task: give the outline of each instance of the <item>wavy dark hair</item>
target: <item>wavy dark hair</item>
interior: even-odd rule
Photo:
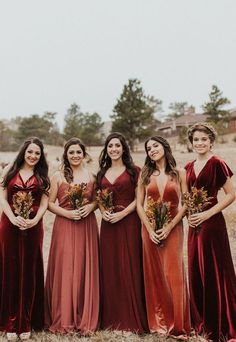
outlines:
[[[62,157],[62,165],[61,167],[65,178],[68,183],[72,183],[73,181],[73,171],[68,160],[67,155],[68,150],[70,146],[75,145],[79,145],[83,153],[84,157],[89,157],[88,152],[87,154],[85,146],[79,138],[73,137],[74,138],[70,138],[65,144],[64,147],[64,151]]]
[[[97,175],[96,182],[98,189],[101,185],[101,181],[106,172],[111,166],[112,162],[110,157],[108,156],[107,149],[108,145],[111,140],[115,138],[119,139],[123,148],[123,151],[122,160],[126,168],[126,169],[130,176],[132,182],[135,183],[137,179],[137,168],[134,163],[130,153],[130,150],[125,138],[121,133],[117,132],[112,133],[107,136],[104,147],[102,151],[101,152],[99,159],[99,165],[100,169]]]
[[[39,138],[35,137],[29,137],[31,138],[27,138],[20,148],[20,149],[13,163],[13,164],[8,171],[3,179],[2,183],[4,188],[6,188],[11,180],[21,168],[23,165],[25,161],[25,153],[27,149],[30,144],[36,144],[40,149],[41,153],[40,158],[38,162],[34,167],[34,174],[38,180],[41,186],[44,193],[48,195],[48,192],[50,187],[50,183],[48,175],[48,164],[45,157],[44,148],[43,144]]]
[[[152,136],[146,140],[144,145],[146,154],[147,155],[145,161],[144,166],[141,171],[141,180],[142,184],[146,185],[149,184],[150,180],[150,176],[152,175],[155,170],[159,171],[159,170],[155,162],[154,163],[148,155],[147,145],[150,140],[153,140],[159,143],[163,146],[164,150],[164,154],[166,161],[166,165],[165,170],[166,174],[171,175],[176,178],[179,179],[179,174],[177,170],[176,169],[176,162],[174,157],[173,156],[171,148],[167,140],[164,138],[160,136]]]

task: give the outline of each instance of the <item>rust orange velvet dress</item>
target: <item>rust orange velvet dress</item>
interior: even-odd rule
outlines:
[[[191,227],[189,228],[188,245],[189,275],[189,279],[191,310],[193,325],[197,332],[207,334],[209,338],[215,341],[231,339],[236,339],[236,280],[225,222],[222,211],[201,224],[200,232],[196,234]],[[197,178],[194,171],[194,161],[186,165],[187,175],[187,180],[189,188],[193,186],[199,188],[204,187],[207,191],[209,196],[214,197],[210,206],[217,204],[217,194],[219,189],[225,184],[227,177],[231,177],[232,173],[226,163],[213,155],[207,162]]]
[[[98,241],[98,230],[96,218],[93,211],[88,216],[78,221],[71,220],[61,216],[56,215],[54,223],[47,272],[45,291],[45,328],[55,333],[65,333],[73,331],[78,331],[82,334],[96,330],[99,325],[99,306],[100,302],[99,285],[99,264]],[[69,190],[70,185],[65,181],[60,184],[57,195],[60,207],[67,209],[72,209],[67,196],[65,192]],[[91,179],[87,189],[86,198],[91,202],[93,198],[93,193],[94,183]]]
[[[40,330],[43,328],[44,307],[43,309],[44,297],[44,278],[42,253],[43,231],[42,220],[35,226],[25,231],[22,231],[11,223],[6,215],[2,213],[0,225],[0,331],[15,332],[19,333],[31,331],[31,329]],[[11,180],[7,188],[9,205],[13,208],[12,198],[17,191],[31,192],[33,197],[33,212],[29,215],[32,219],[36,214],[40,204],[42,193],[37,178],[33,175],[25,183],[18,172]]]
[[[152,242],[144,225],[142,230],[144,257],[144,274],[146,301],[149,327],[151,331],[174,336],[189,335],[191,327],[190,324],[190,318],[189,301],[183,259],[183,226],[182,222],[175,226],[164,243],[162,247],[158,246]],[[173,177],[169,176],[163,194],[163,202],[171,202],[171,216],[173,217],[177,214],[181,194],[179,185]],[[156,180],[157,176],[151,175],[150,182],[147,187],[146,192],[146,196],[158,201],[161,197]]]
[[[148,331],[145,302],[143,278],[142,257],[141,223],[135,210],[118,222],[113,224],[102,219],[100,239],[101,263],[101,293],[102,297],[101,304],[101,328],[105,329],[109,328],[117,330],[123,330],[143,333]],[[128,172],[126,170],[111,184],[105,176],[102,178],[101,187],[109,189],[113,192],[114,205],[126,207],[134,200],[136,184],[132,183]],[[117,211],[123,209],[116,207]]]

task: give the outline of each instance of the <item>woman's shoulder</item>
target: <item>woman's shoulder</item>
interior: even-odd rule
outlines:
[[[192,168],[193,163],[194,165],[195,160],[194,160],[187,162],[187,163],[184,167],[185,170],[188,170],[191,166]]]

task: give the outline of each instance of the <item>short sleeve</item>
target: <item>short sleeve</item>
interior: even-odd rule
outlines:
[[[218,159],[217,161],[216,168],[216,183],[218,188],[220,188],[224,185],[227,180],[227,178],[231,178],[233,174],[233,173],[227,164],[222,160]]]

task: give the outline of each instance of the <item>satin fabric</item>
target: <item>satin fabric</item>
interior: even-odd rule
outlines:
[[[42,220],[35,226],[25,231],[20,230],[10,222],[7,216],[3,213],[1,217],[0,228],[0,330],[2,331],[19,333],[42,329],[44,324],[44,310],[43,306],[44,300],[44,278],[42,253],[43,231]],[[36,177],[32,175],[25,183],[18,172],[11,180],[7,188],[8,196],[8,201],[14,213],[13,202],[13,196],[16,192],[21,191],[27,192],[31,191],[33,199],[33,211],[30,215],[30,219],[35,216],[39,207],[42,193],[39,183]]]
[[[142,230],[144,257],[144,274],[146,301],[149,327],[151,331],[178,337],[189,335],[191,330],[190,319],[189,299],[183,260],[183,226],[182,222],[175,226],[161,247],[152,242],[144,225]],[[169,176],[164,189],[162,201],[171,203],[170,212],[172,218],[177,214],[181,194],[179,185],[173,177]],[[160,199],[161,195],[157,185],[156,176],[151,175],[150,182],[147,187],[146,192],[147,197],[156,200]]]
[[[98,229],[94,211],[86,217],[78,221],[74,221],[60,216],[56,216],[54,223],[50,251],[49,256],[45,290],[45,328],[55,333],[65,333],[73,331],[78,331],[82,334],[86,334],[90,331],[95,331],[99,325],[99,306],[100,302],[99,285],[99,263],[98,240]],[[70,187],[68,183],[62,182],[59,188],[57,198],[58,196],[59,206],[66,209],[72,209],[68,200],[66,193]],[[87,190],[86,197],[91,203],[93,197],[93,182],[89,181]]]
[[[102,219],[100,239],[101,263],[101,292],[102,296],[101,305],[101,328],[105,329],[109,328],[117,330],[122,330],[143,333],[148,331],[145,303],[142,264],[141,223],[135,210],[119,222],[112,224],[103,220]],[[114,205],[116,206],[116,211],[122,210],[121,206],[126,207],[135,199],[135,190],[136,184],[133,184],[127,171],[125,171],[112,183],[104,176],[101,183],[103,188],[107,188],[113,192]]]
[[[232,339],[236,339],[236,279],[225,222],[222,211],[201,224],[200,232],[197,235],[190,226],[188,235],[189,285],[190,289],[191,311],[193,325],[198,334],[202,333],[209,337],[213,341]],[[217,195],[218,191],[225,183],[228,177],[232,177],[232,172],[225,162],[221,160],[216,156],[212,156],[207,162],[197,178],[194,171],[194,161],[186,165],[187,175],[187,180],[189,189],[193,186],[207,190],[209,196],[213,196],[210,207],[217,203]]]

